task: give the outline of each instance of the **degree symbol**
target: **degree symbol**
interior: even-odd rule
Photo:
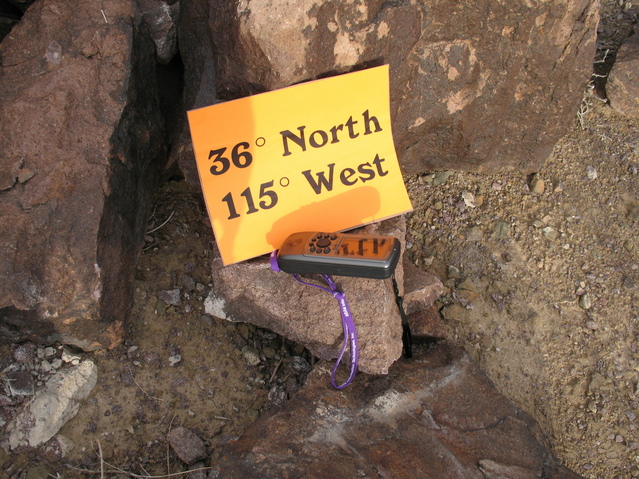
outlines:
[[[286,187],[288,186],[290,182],[288,178],[286,177],[282,177],[280,180],[280,184],[282,187]]]
[[[264,145],[266,141],[264,137],[258,137],[255,141],[256,146],[260,147],[264,146]]]

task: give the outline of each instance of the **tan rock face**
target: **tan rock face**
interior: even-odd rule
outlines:
[[[402,166],[407,173],[453,168],[487,172],[508,169],[536,170],[547,156],[574,116],[592,69],[599,4],[593,0],[510,2],[490,0],[456,2],[434,1],[383,2],[379,0],[325,1],[302,1],[245,0],[235,5],[230,2],[201,2],[199,9],[208,15],[208,30],[215,61],[217,98],[224,100],[284,87],[299,82],[384,63],[391,66],[391,101],[396,145]],[[187,70],[187,83],[199,84],[201,75],[191,79]],[[184,27],[188,29],[189,18],[182,18]],[[207,59],[205,54],[197,63],[202,65]]]

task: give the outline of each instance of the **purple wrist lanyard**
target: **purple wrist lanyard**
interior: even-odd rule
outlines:
[[[291,275],[299,282],[305,285],[312,286],[330,293],[338,302],[342,319],[344,338],[342,349],[331,372],[331,383],[337,389],[343,389],[351,383],[355,376],[358,366],[358,357],[359,353],[358,342],[355,324],[347,302],[344,293],[338,290],[334,281],[330,275],[323,274],[321,275],[330,287],[328,288],[303,281],[297,274]],[[349,375],[346,381],[340,385],[336,384],[335,377],[337,369],[348,346],[350,346],[350,370]],[[277,262],[277,251],[271,252],[270,261],[272,270],[277,272],[281,271]]]

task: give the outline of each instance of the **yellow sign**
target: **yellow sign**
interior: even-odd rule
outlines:
[[[189,111],[188,116],[198,170],[208,211],[224,265],[238,262],[278,249],[289,234],[302,231],[340,231],[401,214],[412,209],[405,187],[393,144],[390,118],[388,65],[302,84],[274,91]]]

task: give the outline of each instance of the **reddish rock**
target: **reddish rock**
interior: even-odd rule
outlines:
[[[395,143],[405,173],[452,169],[492,172],[517,169],[527,172],[536,171],[572,123],[592,71],[599,3],[595,0],[553,0],[541,2],[505,2],[498,0],[407,2],[386,2],[379,0],[348,2],[305,0],[300,2],[276,2],[253,0],[237,3],[194,0],[180,20],[180,34],[197,39],[199,49],[189,49],[191,57],[185,65],[187,87],[202,97],[215,85],[216,101],[232,99],[382,63],[390,65],[391,110]],[[216,83],[205,81],[204,69],[215,63]]]
[[[443,285],[439,279],[432,275],[418,268],[409,261],[404,261],[403,266],[404,275],[403,280],[404,289],[403,296],[404,301],[403,304],[406,315],[426,309],[425,306],[431,305],[444,291]]]
[[[222,478],[255,477],[337,477],[450,478],[469,479],[542,477],[560,479],[579,478],[554,459],[534,420],[501,395],[463,350],[444,343],[429,350],[416,351],[414,358],[395,363],[386,377],[359,375],[348,388],[338,392],[329,386],[330,364],[320,363],[312,372],[302,390],[278,409],[261,417],[244,431],[241,437],[224,448],[209,477]]]
[[[316,356],[326,359],[336,358],[339,354],[342,344],[343,331],[339,305],[330,293],[296,282],[292,276],[282,272],[273,272],[266,257],[223,267],[220,257],[216,257],[212,265],[214,289],[207,301],[208,313],[235,321],[248,322],[273,331],[287,338],[304,345]],[[388,368],[401,354],[401,320],[395,301],[394,290],[390,279],[384,280],[343,277],[334,277],[338,288],[345,292],[356,326],[360,349],[359,358],[359,367],[362,371],[378,374],[385,374]],[[305,279],[318,285],[327,286],[319,276],[310,276]],[[406,225],[401,221],[401,227],[394,230],[397,237],[403,237]],[[399,225],[398,219],[391,224]]]
[[[410,313],[407,318],[414,338],[433,338],[444,339],[448,337],[446,326],[436,305],[434,303],[426,309]]]
[[[140,16],[134,0],[111,0],[97,6],[89,0],[43,0],[33,4],[1,44],[0,97],[3,103],[0,112],[0,231],[0,338],[11,341],[30,337],[42,341],[56,340],[88,349],[115,347],[122,340],[122,325],[127,316],[132,296],[133,269],[144,234],[145,219],[157,170],[153,163],[163,156],[163,127],[156,93],[154,47],[143,25],[136,22]],[[17,181],[20,169],[32,172]]]
[[[167,435],[167,439],[171,447],[181,460],[188,465],[191,465],[206,458],[206,449],[203,441],[194,433],[190,430],[184,427],[178,427],[171,430]]]
[[[270,330],[304,345],[315,355],[324,359],[332,359],[337,357],[341,349],[343,334],[341,317],[337,301],[327,292],[299,283],[289,274],[271,272],[269,260],[265,257],[224,267],[218,255],[212,265],[214,289],[206,302],[207,313],[232,320],[251,323]],[[384,280],[342,277],[335,276],[338,288],[345,293],[356,325],[360,349],[359,367],[361,371],[373,374],[386,374],[390,365],[402,354],[402,331],[401,320],[391,279]],[[401,261],[396,270],[396,275],[399,288],[408,297],[412,297],[411,303],[414,310],[425,309],[429,307],[439,294],[441,282],[428,274],[411,275],[410,289],[404,289],[404,274]],[[405,235],[405,222],[403,218],[396,218],[365,228],[370,233],[391,235],[403,239]],[[318,276],[310,281],[326,286]]]
[[[639,86],[636,79],[639,78],[639,34],[635,33],[624,42],[618,50],[615,62],[609,75],[606,87],[607,95],[611,105],[614,109],[625,115],[632,117],[639,117]]]

